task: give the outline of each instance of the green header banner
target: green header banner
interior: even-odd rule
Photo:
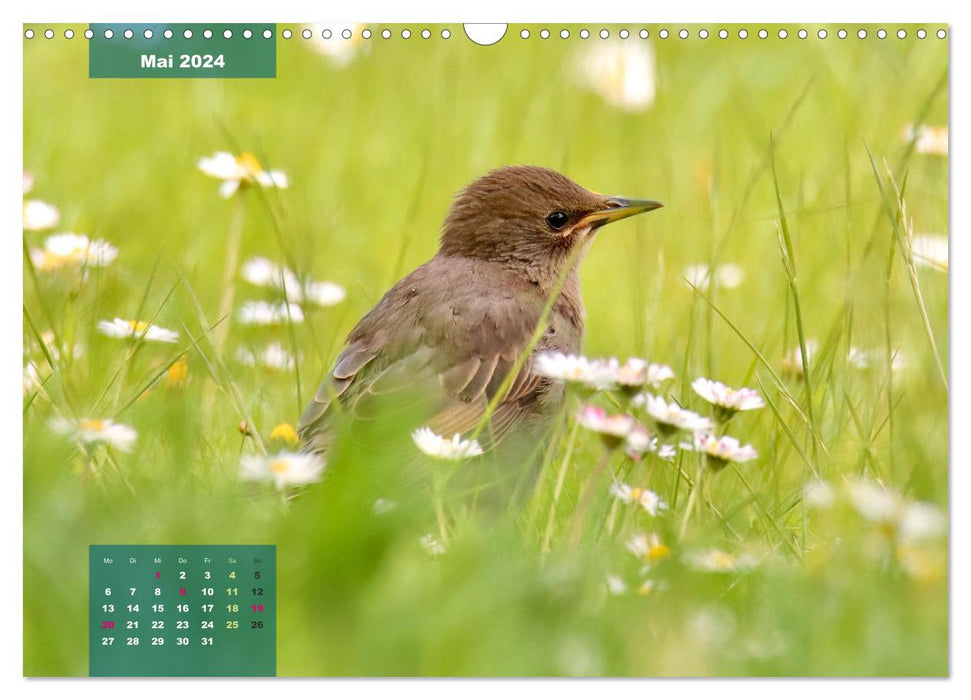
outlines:
[[[93,34],[89,41],[89,78],[276,78],[276,24],[131,24],[90,24]]]

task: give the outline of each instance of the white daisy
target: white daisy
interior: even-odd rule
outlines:
[[[848,351],[847,356],[847,363],[849,366],[859,370],[866,370],[871,367],[871,363],[875,362],[880,363],[886,355],[885,349],[876,349],[868,350],[855,346],[851,346]],[[904,353],[898,349],[893,351],[891,359],[891,371],[896,372],[903,371],[906,367],[906,359]]]
[[[426,533],[419,540],[420,545],[430,554],[437,556],[443,555],[446,551],[446,549],[436,537],[430,533]]]
[[[631,416],[624,414],[609,415],[602,408],[591,405],[585,405],[576,413],[576,420],[581,427],[598,433],[607,447],[613,449],[620,446],[634,429],[637,424],[636,420]]]
[[[758,457],[757,451],[750,445],[741,445],[738,439],[730,436],[717,437],[706,434],[695,434],[692,443],[683,443],[681,447],[688,450],[692,450],[704,453],[708,456],[709,466],[713,471],[717,471],[725,467],[728,462],[741,463],[753,460]]]
[[[346,292],[343,287],[335,283],[327,281],[309,281],[305,284],[304,293],[306,300],[318,306],[325,307],[336,305],[346,298]]]
[[[258,159],[251,152],[243,152],[237,157],[228,152],[220,151],[208,157],[202,157],[196,165],[204,174],[222,180],[219,189],[220,196],[227,199],[239,190],[249,185],[257,184],[264,188],[271,187],[286,189],[289,184],[286,173],[278,170],[265,171]]]
[[[648,383],[656,389],[665,381],[672,379],[675,375],[669,366],[665,365],[649,363],[641,358],[630,358],[622,365],[617,366],[613,373],[613,382],[625,390],[636,390]]]
[[[799,379],[803,377],[804,370],[801,351],[798,345],[787,352],[783,358],[782,363],[783,372],[787,373]],[[818,350],[818,342],[814,339],[809,338],[805,341],[807,359],[811,365]]]
[[[246,301],[237,313],[237,320],[244,325],[277,325],[285,323],[289,320],[295,323],[302,323],[304,319],[303,311],[299,305],[291,303],[272,303],[264,301]]]
[[[733,555],[717,548],[709,548],[688,553],[684,557],[685,563],[692,568],[701,571],[717,573],[723,573],[749,570],[757,564],[755,557],[747,554]]]
[[[677,430],[682,430],[693,432],[711,430],[713,426],[711,420],[696,413],[682,408],[673,402],[669,403],[660,397],[649,394],[644,394],[636,398],[635,405],[643,404],[647,413],[656,423],[661,431],[669,434]]]
[[[643,42],[600,42],[590,45],[578,54],[575,66],[577,83],[596,93],[611,105],[631,111],[646,110],[654,104],[656,89],[656,72],[654,54],[650,44]]]
[[[396,507],[396,503],[383,497],[375,500],[372,506],[372,512],[376,515],[383,515],[391,511]]]
[[[671,553],[669,548],[663,543],[658,533],[652,533],[649,535],[642,533],[638,533],[631,538],[626,544],[626,548],[636,557],[649,563],[653,563],[664,559],[670,557]]]
[[[822,509],[831,507],[835,501],[835,491],[830,483],[819,479],[815,479],[806,484],[804,491],[804,500],[809,507]]]
[[[891,371],[894,372],[903,371],[907,366],[907,358],[905,354],[902,350],[897,349],[894,352],[891,359]]]
[[[60,434],[67,435],[81,443],[88,444],[105,443],[115,448],[126,452],[130,451],[137,438],[137,431],[130,426],[116,423],[109,419],[87,419],[73,420],[62,418],[54,418],[49,422],[51,429]]]
[[[49,354],[57,364],[62,360],[60,348],[54,333],[52,329],[46,329],[40,333],[41,341],[46,348],[46,353],[33,337],[25,341],[25,345],[29,348],[30,353],[42,353],[46,364],[47,355]],[[85,351],[84,347],[80,344],[75,344],[71,350],[71,355],[72,359],[79,359],[84,356]]]
[[[904,504],[897,520],[897,534],[901,541],[910,544],[915,544],[923,541],[935,539],[946,534],[948,529],[947,515],[934,504],[923,502],[912,502]]]
[[[33,393],[43,391],[43,384],[48,374],[42,375],[36,363],[29,361],[24,364],[23,373],[23,396]]]
[[[639,459],[647,452],[657,450],[657,438],[651,435],[643,426],[635,425],[626,436],[625,441],[625,451],[629,457],[635,460]]]
[[[563,381],[587,385],[604,384],[598,388],[605,388],[609,385],[609,381],[605,382],[605,373],[597,361],[593,361],[581,355],[566,354],[561,352],[543,352],[536,356],[534,363],[534,371],[539,375]]]
[[[616,358],[608,358],[606,359],[595,359],[591,360],[591,366],[589,378],[585,382],[586,386],[596,391],[605,390],[612,388],[618,384],[618,375],[621,366],[619,362]]]
[[[119,250],[103,239],[92,241],[85,235],[68,232],[50,236],[45,239],[44,248],[31,248],[30,253],[32,263],[36,269],[47,271],[76,266],[95,267],[104,267],[114,262]]]
[[[302,285],[295,273],[285,266],[279,265],[265,257],[255,257],[245,262],[241,273],[245,280],[256,286],[267,287],[284,292],[288,301],[299,303],[305,301],[324,307],[334,305],[342,301],[346,296],[345,290],[340,286],[332,282],[308,280]]]
[[[903,136],[905,141],[915,141],[915,149],[918,153],[944,156],[948,156],[948,125],[935,126],[910,124],[905,128]]]
[[[98,322],[97,327],[98,331],[107,336],[117,338],[137,338],[149,341],[172,343],[177,341],[179,337],[178,332],[141,321],[116,318],[112,321],[103,320]]]
[[[847,493],[851,504],[863,518],[884,527],[904,544],[914,544],[944,535],[947,531],[947,515],[933,503],[908,501],[899,493],[881,484],[865,479],[856,479],[847,483]]]
[[[847,355],[847,364],[855,369],[865,370],[869,368],[869,354],[867,351],[855,346],[850,346]]]
[[[911,250],[915,264],[942,272],[948,272],[949,266],[949,253],[948,236],[940,234],[921,234],[913,236],[910,242]]]
[[[658,447],[657,452],[656,451],[657,456],[671,462],[676,455],[676,450],[675,446],[668,444],[663,444]]]
[[[741,285],[745,277],[744,269],[740,265],[733,263],[726,263],[716,266],[713,274],[708,264],[692,264],[684,269],[683,274],[686,280],[699,289],[708,289],[713,277],[716,287],[728,289],[735,289]]]
[[[640,358],[630,358],[622,365],[618,365],[615,370],[613,380],[615,383],[623,388],[639,388],[647,381],[648,362]]]
[[[460,433],[454,435],[451,440],[438,435],[428,428],[424,427],[414,431],[412,435],[413,443],[424,453],[435,458],[446,460],[461,460],[466,458],[483,454],[483,450],[477,440],[462,440]]]
[[[586,405],[577,413],[577,419],[581,426],[592,431],[622,438],[627,436],[635,427],[636,422],[631,416],[624,414],[608,415],[604,409],[591,405]]]
[[[714,406],[719,417],[724,420],[729,418],[737,412],[758,409],[764,407],[764,402],[757,391],[747,388],[733,389],[720,382],[700,377],[691,384],[693,390],[700,396]]]
[[[615,596],[624,594],[627,590],[627,586],[620,576],[613,574],[608,574],[606,578],[608,592]]]
[[[656,516],[660,510],[666,510],[668,506],[660,497],[657,493],[648,489],[634,488],[626,484],[619,482],[614,482],[610,488],[610,493],[623,503],[630,504],[638,504],[651,515]]]
[[[633,460],[638,461],[647,453],[653,453],[662,459],[669,460],[676,454],[673,446],[665,444],[660,444],[659,439],[637,422],[625,438],[625,453]]]
[[[23,229],[32,231],[41,230],[52,228],[58,224],[60,220],[60,215],[59,211],[55,206],[39,200],[23,200]]]
[[[240,347],[237,351],[237,360],[242,364],[249,366],[258,366],[268,369],[281,371],[293,369],[295,361],[293,355],[278,342],[273,342],[255,352],[247,348]]]
[[[896,517],[901,506],[901,498],[897,493],[875,482],[864,479],[857,479],[848,483],[847,492],[850,502],[860,515],[866,519],[878,523],[892,523]]]
[[[668,365],[651,363],[648,367],[646,379],[645,383],[655,388],[659,388],[664,382],[673,379],[675,375],[672,369]]]
[[[277,489],[281,490],[288,486],[299,486],[319,481],[325,467],[325,461],[317,455],[282,451],[274,455],[244,455],[240,461],[240,479],[247,481],[273,481]]]
[[[303,297],[301,286],[295,274],[288,268],[277,264],[265,257],[255,257],[248,260],[242,266],[242,276],[248,282],[256,286],[273,288],[285,292],[287,298],[292,302],[301,302]]]

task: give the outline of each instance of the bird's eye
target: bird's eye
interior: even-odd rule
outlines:
[[[563,228],[569,220],[569,216],[563,211],[556,211],[547,216],[546,220],[549,226],[554,230],[559,230]]]

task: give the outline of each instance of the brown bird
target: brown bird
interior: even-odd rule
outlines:
[[[443,224],[438,254],[394,285],[352,331],[333,368],[302,415],[298,430],[305,451],[325,453],[333,437],[334,413],[344,413],[354,417],[368,397],[432,386],[434,415],[426,424],[445,437],[474,430],[520,355],[526,351],[548,301],[565,272],[565,280],[547,318],[545,331],[492,412],[487,436],[490,447],[513,433],[529,435],[532,444],[563,402],[563,387],[534,372],[532,358],[541,351],[580,352],[584,333],[584,311],[577,268],[600,226],[663,206],[658,202],[599,195],[552,170],[531,166],[501,167],[473,182],[457,195]]]

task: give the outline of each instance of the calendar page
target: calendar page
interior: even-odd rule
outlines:
[[[949,88],[950,27],[945,23],[247,23],[209,22],[23,23],[23,675],[30,677],[827,677],[948,675]]]

